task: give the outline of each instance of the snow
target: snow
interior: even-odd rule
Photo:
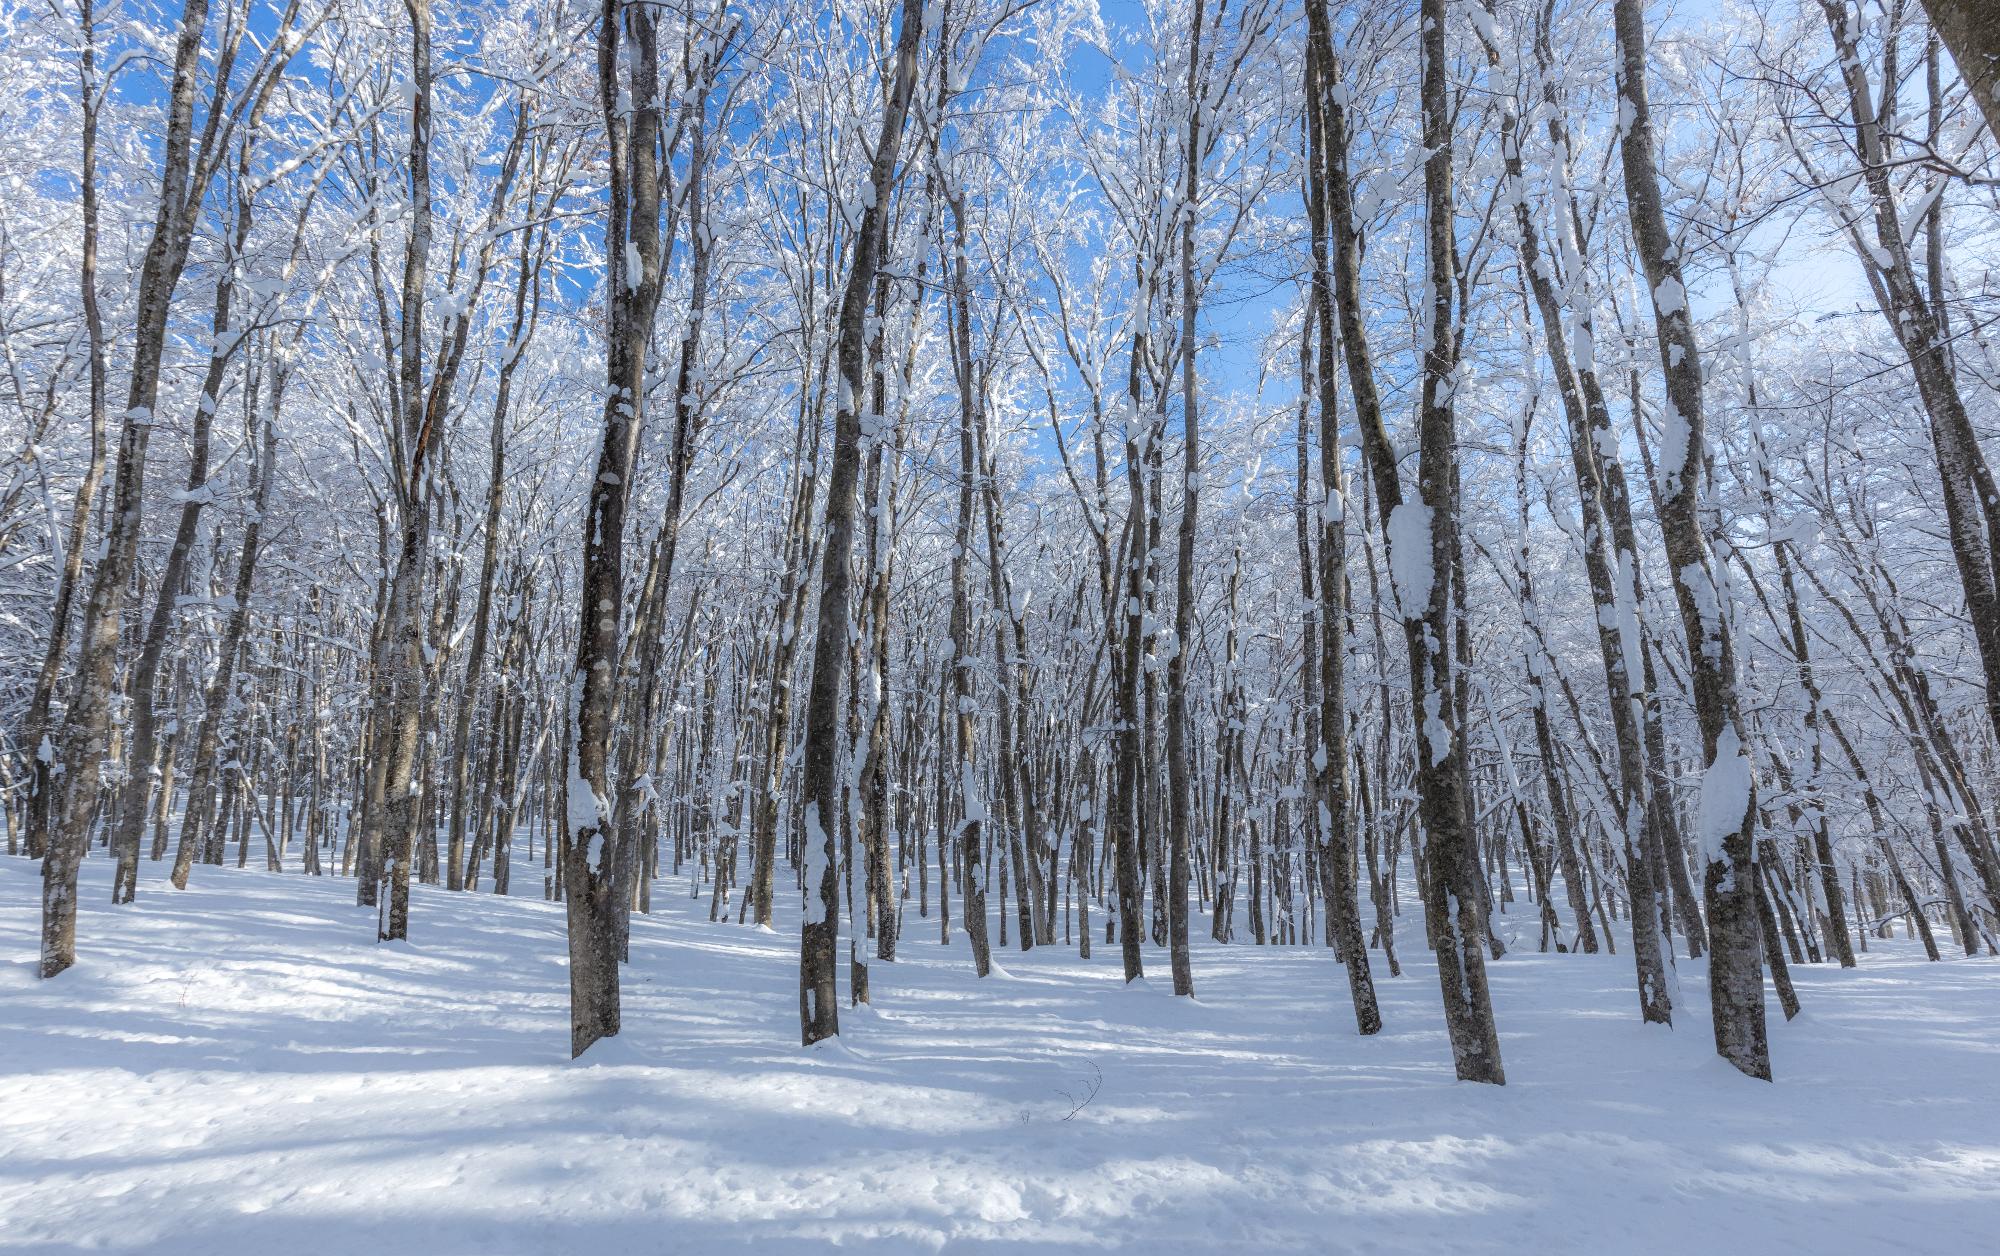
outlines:
[[[968,825],[984,823],[989,817],[979,790],[973,763],[968,759],[961,762],[961,789],[964,823]]]
[[[1325,949],[1193,945],[1201,1002],[1121,990],[1115,947],[1086,963],[1059,946],[1004,957],[1012,980],[977,982],[962,948],[910,927],[898,963],[873,966],[874,1014],[848,1018],[839,1051],[798,1048],[796,935],[707,924],[704,905],[662,892],[660,913],[634,917],[622,1033],[570,1064],[561,905],[413,887],[411,946],[382,948],[348,881],[203,866],[182,895],[145,863],[137,906],[109,908],[109,860],[85,861],[80,966],[49,983],[35,979],[37,869],[0,857],[0,1233],[20,1250],[457,1256],[462,1253],[1029,1251],[1586,1253],[1986,1251],[2000,1222],[2000,962],[1925,963],[1910,942],[1874,942],[1856,970],[1796,966],[1803,1016],[1771,1025],[1776,1085],[1746,1080],[1712,1056],[1705,998],[1692,991],[1673,1031],[1637,1023],[1628,957],[1533,954],[1533,909],[1497,918],[1519,946],[1489,969],[1509,1085],[1454,1083],[1434,968],[1411,944],[1400,980],[1375,967],[1386,1027],[1376,1038],[1355,1036],[1344,983]]]
[[[587,831],[599,834],[610,810],[576,765],[576,756],[573,750],[570,756],[571,768],[565,793],[568,830],[571,837]],[[590,863],[597,865],[597,844],[594,840],[590,854]]]
[[[1451,731],[1441,718],[1442,694],[1434,684],[1424,695],[1423,703],[1425,715],[1422,726],[1425,741],[1429,751],[1431,766],[1442,764],[1451,754],[1453,740]]]
[[[1727,862],[1723,843],[1740,830],[1751,803],[1753,781],[1752,768],[1733,726],[1725,726],[1718,737],[1714,758],[1704,771],[1699,795],[1697,840],[1704,859],[1710,863]]]
[[[1689,446],[1693,438],[1693,429],[1670,397],[1663,404],[1661,419],[1660,455],[1658,478],[1662,494],[1669,496],[1677,494],[1689,460]]]
[[[1639,611],[1640,599],[1637,565],[1631,550],[1621,546],[1615,553],[1614,598],[1620,655],[1625,671],[1628,692],[1636,695],[1644,684],[1643,660],[1640,652],[1641,636]]]
[[[1594,372],[1596,368],[1596,358],[1594,336],[1589,326],[1579,322],[1574,325],[1571,332],[1573,359],[1577,370],[1581,372]]]
[[[1407,621],[1421,618],[1429,607],[1434,579],[1431,537],[1433,509],[1419,499],[1398,503],[1392,510],[1387,524],[1388,558],[1393,586],[1403,616]]]
[[[808,800],[804,809],[806,865],[803,882],[805,890],[804,923],[817,925],[826,922],[825,906],[820,896],[822,883],[829,865],[831,842],[822,824],[818,801]]]
[[[1337,486],[1325,486],[1320,512],[1323,523],[1330,525],[1338,525],[1344,523],[1346,517],[1344,495]]]

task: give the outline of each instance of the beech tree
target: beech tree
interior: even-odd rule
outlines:
[[[0,100],[0,798],[10,849],[42,861],[45,976],[89,959],[79,871],[101,854],[120,905],[223,865],[348,878],[378,940],[421,939],[434,886],[563,902],[575,1055],[620,1029],[621,964],[657,982],[654,913],[694,913],[704,928],[798,930],[801,1041],[840,1033],[840,1003],[894,1007],[912,954],[1002,980],[1012,948],[1212,994],[1245,950],[1309,947],[1368,1036],[1407,966],[1437,980],[1457,1077],[1504,1081],[1490,973],[1616,959],[1641,1022],[1667,1025],[1706,982],[1721,1055],[1750,1076],[1771,1077],[1767,988],[1789,1015],[1815,996],[1809,965],[1868,967],[1889,935],[1941,963],[2000,951],[1993,458],[1992,128],[1976,5],[1753,4],[1721,16],[1496,0],[1336,6],[1321,0],[831,0],[826,4],[284,0],[146,7],[81,0],[0,15],[10,63]]]
[[[802,1040],[808,1045],[839,1033],[835,957],[839,905],[834,824],[838,805],[839,693],[847,652],[855,498],[861,458],[861,406],[867,402],[866,317],[881,257],[891,194],[901,150],[904,127],[916,85],[918,53],[931,10],[917,0],[903,0],[894,46],[887,57],[881,124],[857,198],[860,210],[841,298],[835,350],[839,384],[825,522],[827,538],[821,557],[821,583],[803,749],[807,904],[801,935],[800,1008]]]

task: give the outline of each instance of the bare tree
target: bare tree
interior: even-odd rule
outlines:
[[[1306,641],[1306,666],[1312,669],[1317,653],[1318,704],[1307,706],[1307,732],[1317,734],[1313,750],[1313,791],[1325,909],[1347,976],[1358,1029],[1363,1036],[1379,1032],[1382,1023],[1360,922],[1349,811],[1349,758],[1345,672],[1347,605],[1346,495],[1339,435],[1340,415],[1337,392],[1337,328],[1332,267],[1331,181],[1328,94],[1336,84],[1328,17],[1323,3],[1310,4],[1304,111],[1308,158],[1306,198],[1311,239],[1312,269],[1307,329],[1317,336],[1317,368],[1313,376],[1319,415],[1320,476],[1316,511],[1300,506],[1300,511],[1318,518],[1317,641]],[[1302,424],[1299,456],[1302,468],[1306,458]],[[1299,489],[1302,498],[1308,488],[1302,472]],[[1301,553],[1309,548],[1302,524]]]
[[[187,0],[176,37],[157,210],[139,281],[138,315],[108,530],[84,611],[74,697],[67,717],[71,729],[64,755],[61,802],[43,864],[42,978],[56,976],[74,964],[77,873],[87,845],[110,738],[115,666],[125,597],[137,556],[142,524],[146,454],[154,422],[171,299],[185,266],[195,218],[205,192],[221,113],[212,106],[198,161],[190,150],[204,30],[208,14],[208,0]],[[227,57],[217,70],[218,95],[227,92]]]
[[[1646,37],[1640,0],[1616,0],[1614,18],[1619,51],[1618,80],[1622,126],[1620,147],[1632,232],[1648,281],[1665,386],[1666,416],[1658,478],[1660,519],[1688,648],[1689,669],[1706,764],[1700,806],[1700,836],[1711,947],[1709,970],[1717,1052],[1745,1074],[1768,1080],[1771,1075],[1765,1026],[1755,843],[1756,783],[1740,713],[1728,591],[1704,530],[1708,450],[1703,418],[1703,379],[1678,244],[1669,231],[1659,187],[1646,79]]]
[[[836,870],[836,827],[841,785],[838,767],[840,689],[848,648],[855,497],[862,451],[860,412],[867,399],[866,318],[881,256],[905,121],[916,85],[918,50],[927,26],[924,0],[903,0],[897,37],[887,70],[881,126],[860,191],[861,215],[853,241],[839,312],[836,351],[840,381],[825,520],[826,541],[821,560],[821,584],[803,750],[807,905],[801,932],[800,1015],[803,1042],[808,1045],[839,1033],[836,985],[836,943],[839,897]]]
[[[580,1055],[599,1039],[619,1033],[618,843],[631,837],[614,831],[610,756],[622,614],[624,525],[633,452],[642,425],[647,344],[661,291],[660,178],[657,155],[662,126],[658,73],[658,17],[649,4],[604,0],[598,31],[597,83],[609,145],[608,173],[606,390],[600,447],[585,516],[576,663],[570,682],[571,707],[562,854],[570,959],[572,1056]]]

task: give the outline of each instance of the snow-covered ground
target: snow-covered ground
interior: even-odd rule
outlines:
[[[1387,1028],[1372,1041],[1355,1037],[1340,974],[1323,950],[1198,946],[1196,1004],[1151,988],[1121,988],[1113,947],[1086,964],[1065,948],[1011,954],[986,983],[912,911],[900,963],[874,967],[878,1011],[843,1012],[844,1045],[809,1051],[797,1047],[795,937],[720,925],[673,892],[635,926],[621,1038],[569,1063],[560,906],[417,889],[410,946],[378,946],[350,882],[201,867],[184,895],[146,864],[137,908],[110,909],[106,860],[87,861],[80,967],[46,984],[35,979],[36,867],[0,858],[0,1250],[363,1256],[817,1249],[1402,1252],[1993,1252],[2000,1233],[2000,963],[1958,960],[1929,966],[1905,944],[1879,944],[1856,971],[1795,969],[1805,1014],[1772,1030],[1776,1086],[1745,1080],[1712,1057],[1700,969],[1682,960],[1682,1022],[1671,1032],[1638,1024],[1627,958],[1515,954],[1491,969],[1509,1084],[1503,1090],[1453,1082],[1435,982],[1411,922],[1404,978],[1377,971]]]

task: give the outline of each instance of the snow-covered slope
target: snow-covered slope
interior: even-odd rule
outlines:
[[[1637,1021],[1627,958],[1515,954],[1490,969],[1510,1084],[1501,1089],[1453,1083],[1434,978],[1410,935],[1405,977],[1378,976],[1387,1028],[1373,1041],[1355,1037],[1340,976],[1324,950],[1200,946],[1197,1004],[1119,983],[1113,948],[1086,964],[1065,947],[1005,956],[1006,973],[975,981],[961,946],[939,948],[934,923],[909,916],[901,963],[874,967],[878,1011],[843,1012],[844,1044],[809,1052],[796,1046],[796,939],[705,921],[705,908],[663,891],[657,915],[636,921],[621,1038],[569,1063],[560,906],[418,890],[411,946],[379,947],[349,882],[202,867],[179,895],[147,864],[136,909],[110,909],[106,860],[87,864],[80,967],[47,984],[35,980],[36,867],[0,857],[0,1250],[455,1256],[459,1253],[936,1250],[1798,1252],[1991,1251],[2000,1224],[2000,963],[1936,963],[1880,943],[1858,971],[1796,970],[1806,1013],[1789,1027],[1773,1016],[1775,1087],[1747,1080],[1712,1057],[1699,966],[1684,961],[1681,1027],[1649,1031]]]

